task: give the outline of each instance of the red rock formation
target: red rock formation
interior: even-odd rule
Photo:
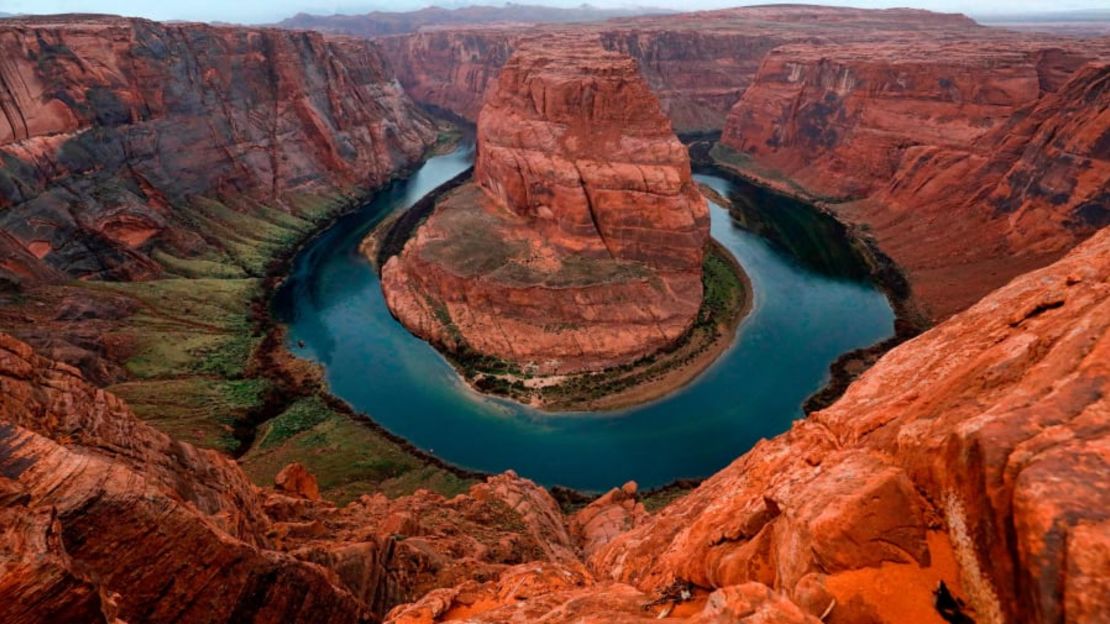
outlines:
[[[314,476],[301,464],[295,462],[284,467],[274,478],[275,490],[311,500],[320,500],[319,486]]]
[[[249,212],[252,200],[290,209],[305,195],[378,185],[420,157],[435,135],[429,123],[396,86],[372,43],[342,40],[326,41],[320,35],[263,29],[219,28],[196,24],[168,25],[122,18],[73,16],[6,19],[0,27],[0,227],[4,232],[0,270],[9,276],[39,278],[53,270],[75,277],[143,278],[159,273],[158,252],[193,258],[217,244],[194,224],[199,196],[219,200]]]
[[[84,382],[73,368],[35,356],[28,346],[0,333],[0,519],[0,595],[7,622],[80,621],[151,621],[356,622],[436,588],[472,578],[492,578],[509,566],[536,559],[573,564],[578,560],[556,503],[546,491],[512,474],[495,477],[450,501],[424,491],[393,502],[382,496],[365,497],[339,510],[325,502],[261,490],[250,483],[236,464],[218,454],[175,441],[135,418],[117,398]]]
[[[837,599],[829,622],[858,622],[862,612],[878,615],[880,621],[928,621],[909,615],[929,604],[929,592],[941,578],[953,586],[957,575],[979,621],[1059,621],[1076,604],[1076,614],[1108,609],[1105,585],[1110,564],[1110,463],[1105,452],[1110,441],[1107,369],[1110,351],[1110,232],[1106,229],[1058,263],[1019,278],[966,311],[885,355],[835,405],[796,424],[788,433],[761,444],[650,521],[612,541],[589,560],[593,571],[650,590],[667,586],[678,578],[708,589],[759,580],[784,591],[801,605],[822,594]]]
[[[405,36],[383,37],[376,41],[408,95],[418,102],[460,117],[471,122],[476,121],[484,100],[487,88],[495,81],[501,68],[508,60],[519,37],[518,29],[506,30],[492,28],[472,30],[440,30],[420,32]]]
[[[311,29],[326,32],[368,37],[480,25],[510,25],[517,28],[532,24],[602,21],[609,18],[661,12],[642,8],[626,8],[603,9],[585,5],[567,8],[524,4],[509,3],[502,6],[470,5],[451,9],[432,6],[413,11],[396,12],[374,11],[359,15],[313,15],[301,13],[277,23],[282,28]]]
[[[869,225],[881,248],[908,271],[915,293],[937,319],[966,307],[1011,277],[1051,261],[1106,222],[1107,154],[1097,143],[1109,124],[1098,104],[1108,97],[1098,66],[1082,71],[1065,87],[1074,70],[1099,49],[1050,49],[1039,43],[997,38],[991,46],[981,42],[844,45],[835,47],[785,46],[768,54],[755,80],[731,112],[721,143],[736,152],[723,160],[776,187],[822,199],[844,218]],[[1078,152],[1047,145],[1051,138],[1071,144]],[[1079,205],[1087,218],[1074,217]]]
[[[403,250],[383,267],[382,282],[390,308],[413,332],[455,352],[466,348],[550,373],[604,368],[636,359],[675,342],[691,327],[701,301],[701,261],[708,234],[707,208],[692,182],[687,156],[629,58],[602,50],[594,41],[572,39],[544,39],[520,47],[503,71],[480,116],[475,187],[465,187],[444,200]]]
[[[618,535],[639,525],[646,519],[647,513],[644,506],[636,500],[637,486],[636,482],[628,482],[620,488],[615,488],[593,501],[570,517],[569,522],[571,533],[582,547],[584,554],[590,556]]]

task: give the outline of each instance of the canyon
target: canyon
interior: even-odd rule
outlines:
[[[518,46],[482,109],[477,126],[478,151],[473,183],[449,192],[399,253],[382,267],[382,287],[391,310],[413,332],[452,353],[478,352],[542,375],[600,370],[632,362],[677,343],[692,327],[702,301],[702,260],[708,237],[708,208],[692,182],[688,157],[630,58],[604,50],[598,43],[574,38],[541,38]]]
[[[820,202],[842,218],[866,227],[876,242],[908,275],[915,296],[932,318],[942,318],[974,303],[982,293],[1060,256],[1077,242],[1110,223],[1107,201],[1110,162],[1107,141],[1110,65],[1078,50],[1041,49],[1019,46],[983,49],[979,42],[904,46],[844,45],[828,51],[785,46],[768,55],[750,87],[732,109],[718,149],[722,160],[752,178]]]
[[[838,8],[766,6],[683,14],[666,18],[643,16],[581,26],[573,32],[596,34],[607,48],[632,55],[680,136],[721,136],[714,160],[745,177],[817,203],[859,227],[859,234],[904,268],[920,324],[924,326],[964,308],[1014,276],[1046,264],[1106,223],[1106,167],[1104,93],[1097,76],[1110,53],[1106,37],[1082,39],[984,28],[963,16],[896,9],[877,11]],[[406,90],[421,104],[474,121],[487,90],[520,37],[509,29],[486,28],[416,33],[378,39]],[[1072,84],[1070,95],[1097,104],[1086,108],[1074,131],[1087,135],[1074,158],[1067,150],[1013,170],[1014,196],[1003,199],[1003,169],[1016,166],[1022,151],[1035,143],[1039,122],[1054,118],[1048,110],[1065,104],[1062,90],[1077,70],[1090,62],[1088,89]],[[1008,222],[1024,214],[1021,203],[1055,225],[1037,224],[1038,235],[1016,235]],[[952,181],[968,174],[977,178],[956,197],[944,193]],[[1040,177],[1043,198],[1032,197],[1023,189]],[[984,197],[993,194],[1003,207],[981,211]],[[1077,184],[1067,179],[1078,167],[1090,172]],[[962,227],[955,234],[947,229],[953,213]],[[559,33],[559,25],[541,27]]]
[[[747,453],[698,488],[655,514],[646,513],[630,483],[566,517],[548,492],[507,472],[448,500],[426,491],[395,499],[367,495],[341,508],[318,498],[312,477],[297,465],[282,471],[280,489],[258,488],[227,458],[171,439],[136,419],[122,401],[86,383],[75,369],[37,356],[24,343],[0,335],[0,379],[5,423],[0,432],[5,547],[0,589],[11,622],[39,622],[58,616],[105,622],[198,617],[240,621],[364,621],[429,622],[465,618],[481,622],[565,621],[584,616],[633,623],[667,615],[696,621],[861,622],[939,621],[931,593],[941,580],[979,621],[1093,621],[1107,608],[1108,524],[1106,364],[1110,361],[1110,231],[1100,232],[1056,263],[1015,280],[971,308],[890,352],[833,405]]]
[[[435,28],[368,39],[336,33],[352,25],[319,24],[320,32],[78,15],[6,18],[0,22],[0,610],[10,622],[621,622],[1099,622],[1110,604],[1110,40],[989,29],[957,14],[796,6],[764,6],[576,24]],[[900,313],[898,336],[848,363],[847,390],[693,481],[645,492],[633,481],[594,495],[543,486],[510,470],[487,475],[447,464],[371,421],[331,394],[326,368],[293,355],[295,342],[269,312],[295,251],[331,224],[404,187],[390,184],[460,135],[449,121],[477,128],[477,160],[470,178],[443,192],[402,250],[385,261],[380,278],[389,307],[408,328],[444,349],[512,375],[593,371],[667,350],[699,324],[715,249],[691,161],[808,202],[850,235],[844,244],[905,282],[885,284]],[[364,35],[423,28],[391,17]],[[636,439],[668,464],[668,439]],[[488,434],[476,423],[456,435],[475,446]],[[364,369],[400,362],[369,352]],[[454,379],[423,379],[429,394]],[[730,402],[755,400],[732,390]]]

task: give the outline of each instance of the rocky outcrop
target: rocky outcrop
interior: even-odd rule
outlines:
[[[73,368],[35,356],[28,346],[0,333],[0,518],[0,593],[7,621],[205,621],[270,622],[316,621],[357,622],[380,615],[392,605],[469,578],[493,577],[509,566],[536,559],[570,563],[578,561],[558,507],[547,492],[513,474],[496,477],[451,500],[424,491],[392,502],[383,496],[364,497],[339,510],[327,502],[259,489],[226,457],[173,440],[140,421],[114,396],[87,384]]]
[[[518,31],[491,28],[472,30],[438,30],[415,33],[406,36],[382,37],[376,41],[407,94],[421,104],[454,115],[472,123],[476,121],[489,86],[495,82],[501,68],[508,60],[519,38]]]
[[[433,622],[464,617],[477,622],[567,621],[588,614],[610,622],[639,622],[667,615],[695,621],[764,622],[943,622],[938,605],[945,606],[950,621],[1096,622],[1106,610],[1110,544],[1107,375],[1110,347],[1110,230],[1104,230],[1055,264],[1019,278],[967,310],[883,356],[835,405],[795,424],[788,433],[766,441],[652,517],[642,518],[628,503],[631,488],[613,491],[571,517],[572,530],[590,551],[587,570],[553,564],[520,566],[506,570],[496,581],[466,583],[433,592],[390,613],[396,622]],[[590,526],[629,527],[592,548]]]
[[[766,57],[753,83],[733,109],[721,140],[728,149],[720,160],[774,186],[822,200],[844,218],[868,225],[880,247],[908,272],[916,296],[938,320],[965,307],[1014,276],[1050,262],[1105,222],[1074,217],[1080,205],[1085,215],[1102,214],[1107,190],[1107,153],[1099,138],[1106,128],[1104,64],[1075,71],[1099,51],[1099,46],[1058,48],[1039,43],[995,37],[992,46],[979,41],[901,43],[779,47]]]
[[[136,19],[83,16],[7,19],[0,28],[0,230],[0,273],[9,279],[54,277],[138,279],[160,274],[164,258],[207,259],[223,244],[218,235],[240,214],[255,215],[259,203],[300,216],[312,194],[328,194],[381,184],[421,156],[434,137],[434,130],[398,87],[373,44],[351,40],[326,40],[319,34],[187,24],[162,24]]]
[[[610,542],[589,560],[595,572],[649,590],[667,587],[677,579],[711,589],[760,580],[819,612],[835,598],[828,622],[935,620],[935,615],[911,616],[932,603],[929,593],[940,580],[959,589],[974,609],[976,621],[1062,621],[1090,621],[1088,614],[1107,609],[1105,587],[1110,520],[1108,442],[1107,364],[1110,355],[1110,230],[1105,230],[1054,265],[1019,278],[962,313],[885,355],[832,406],[796,424],[788,433],[762,443],[651,520]]]
[[[708,236],[708,209],[691,181],[689,159],[630,58],[606,51],[588,39],[543,39],[521,46],[504,69],[480,116],[474,184],[451,193],[399,254],[383,267],[382,283],[390,309],[409,329],[452,352],[474,351],[548,374],[600,369],[632,361],[676,342],[692,325],[702,299],[701,263]]]

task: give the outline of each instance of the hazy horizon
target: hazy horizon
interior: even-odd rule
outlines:
[[[410,11],[431,6],[454,8],[465,6],[503,6],[506,2],[492,2],[445,0],[441,2],[414,0],[395,0],[389,3],[354,0],[340,2],[321,0],[243,0],[234,4],[219,0],[193,0],[189,2],[138,3],[131,0],[0,0],[0,13],[54,14],[59,13],[100,13],[142,17],[158,20],[218,21],[248,23],[272,23],[302,12],[320,15],[367,13],[373,11]],[[852,2],[811,0],[805,4],[866,8],[916,8],[942,12],[964,13],[970,16],[986,18],[995,15],[1054,13],[1073,11],[1107,10],[1104,0],[982,0],[970,11],[965,0],[923,0],[916,2],[893,0],[859,0]],[[586,3],[596,8],[649,8],[682,11],[708,10],[759,4],[795,4],[799,2],[760,2],[738,3],[725,0],[689,0],[680,4],[663,0],[596,0]],[[580,1],[520,1],[515,3],[566,8],[578,7],[585,3]]]

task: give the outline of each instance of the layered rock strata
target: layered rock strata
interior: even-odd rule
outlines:
[[[6,19],[0,27],[0,277],[10,280],[64,278],[142,279],[161,274],[166,258],[211,260],[221,247],[220,233],[199,230],[229,226],[237,213],[256,214],[260,204],[296,215],[312,194],[327,194],[379,185],[419,158],[436,136],[433,127],[398,87],[373,44],[352,40],[326,40],[318,34],[265,29],[223,28],[197,24],[160,24],[143,20],[92,16]]]
[[[1099,103],[1079,113],[1087,128],[1061,128],[1094,137],[1087,152],[1040,165],[1065,187],[1068,178],[1085,179],[1076,192],[1045,187],[1056,214],[1044,226],[1031,217],[1010,225],[1024,211],[994,206],[988,198],[1036,131],[1025,118],[1036,107],[1044,120],[1056,94],[1082,66],[1110,58],[1110,42],[1105,38],[1080,39],[1041,34],[1021,34],[980,26],[964,16],[908,10],[870,10],[798,6],[766,6],[618,20],[576,28],[577,35],[598,36],[606,48],[631,55],[678,133],[712,133],[723,129],[722,143],[736,153],[733,164],[763,183],[819,201],[836,203],[838,216],[869,227],[880,249],[906,270],[922,315],[936,321],[964,308],[1014,276],[1053,261],[1105,222],[1105,155],[1097,139],[1104,124]],[[521,35],[510,30],[494,28],[417,33],[381,42],[402,82],[418,101],[476,120],[479,102]],[[565,27],[549,26],[548,31],[570,34]],[[476,53],[494,47],[495,54]]]
[[[548,374],[601,369],[635,360],[676,342],[692,326],[702,298],[701,263],[708,236],[708,208],[692,183],[688,156],[629,58],[607,51],[589,40],[545,38],[521,46],[503,70],[480,115],[474,183],[449,194],[404,248],[382,268],[382,283],[390,309],[413,332],[454,352],[474,351]]]
[[[840,46],[834,49],[787,45],[767,55],[753,83],[733,109],[721,140],[721,161],[774,186],[821,200],[843,218],[866,225],[882,249],[908,272],[914,293],[936,319],[966,307],[1013,276],[1049,262],[1110,221],[1110,155],[1107,151],[1107,64],[1089,59],[1099,48],[1081,51],[1012,44],[985,46],[977,42]]]
[[[1107,364],[1110,351],[1110,230],[1104,230],[1051,266],[1020,277],[967,310],[886,354],[833,406],[795,424],[788,433],[763,442],[685,496],[646,519],[627,499],[628,491],[614,490],[570,519],[573,532],[595,529],[582,539],[591,578],[533,565],[507,570],[497,581],[471,582],[429,594],[415,604],[398,607],[391,614],[398,622],[433,622],[464,616],[475,622],[562,621],[591,615],[612,622],[645,622],[662,614],[694,621],[854,623],[865,622],[1098,622],[1108,608],[1110,557],[1110,464],[1106,453],[1110,441]]]

